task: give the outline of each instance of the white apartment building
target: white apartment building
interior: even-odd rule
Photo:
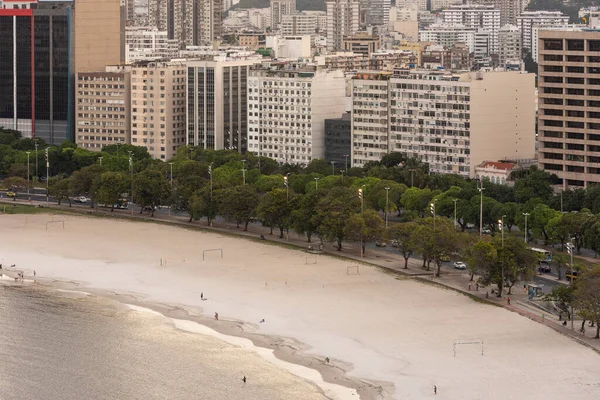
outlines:
[[[508,61],[518,61],[522,59],[521,33],[518,27],[514,25],[504,25],[499,32],[499,62],[500,66],[506,65]]]
[[[283,16],[291,14],[296,13],[296,0],[270,0],[271,24],[272,30],[278,30],[283,20]]]
[[[391,0],[360,0],[361,6],[362,19],[361,24],[364,26],[387,26],[389,21],[390,16]]]
[[[492,36],[491,32],[484,30],[480,28],[475,33],[474,60],[481,66],[491,66],[492,62],[491,57]]]
[[[427,0],[397,0],[396,3],[396,8],[401,9],[414,9],[420,11],[426,11],[427,9]]]
[[[236,60],[219,57],[187,61],[187,83],[186,87],[187,107],[187,144],[208,149],[234,149],[244,153],[247,149],[247,87],[250,66],[261,62],[255,59],[244,59]]]
[[[312,15],[316,17],[316,22],[317,26],[316,27],[318,32],[326,32],[327,24],[327,13],[324,11],[310,11],[306,10],[308,11],[303,11],[303,13],[308,15]]]
[[[262,31],[264,31],[271,26],[271,15],[269,7],[264,9],[256,9],[248,10],[248,17],[250,25],[251,25]]]
[[[105,72],[81,72],[76,74],[76,108],[75,119],[76,133],[75,138],[77,146],[94,151],[100,151],[104,146],[118,144],[130,144],[130,73],[127,67],[107,67]]]
[[[469,28],[459,24],[431,24],[424,29],[419,31],[419,41],[424,42],[432,42],[443,46],[449,49],[453,47],[457,43],[465,43],[469,49],[470,52],[474,52],[475,48],[475,34],[478,29]]]
[[[383,156],[389,153],[390,136],[389,125],[389,80],[392,75],[391,72],[369,72],[358,72],[351,80],[352,102],[351,109],[352,113],[351,126],[351,141],[353,149],[352,165],[363,165],[367,163],[380,161]]]
[[[498,54],[498,34],[500,27],[500,10],[491,5],[464,4],[462,5],[454,5],[442,11],[441,15],[444,23],[454,25],[458,24],[463,25],[467,28],[476,29],[482,29],[491,33],[491,54]]]
[[[417,157],[429,165],[431,173],[454,173],[473,178],[475,174],[475,167],[487,160],[512,159],[529,159],[535,157],[535,75],[516,72],[468,72],[457,74],[451,72],[397,69],[388,81],[376,81],[377,90],[373,84],[373,101],[383,93],[382,82],[389,82],[389,135],[386,143],[376,143],[376,136],[372,135],[373,142],[358,146],[353,145],[352,166],[360,167],[372,157],[369,153],[400,152],[412,157]],[[378,138],[381,142],[387,136],[379,134]],[[374,128],[383,126],[380,121]]]
[[[324,119],[337,118],[345,112],[345,80],[343,71],[337,70],[330,71],[312,66],[304,65],[300,66],[284,63],[271,62],[251,71],[248,80],[248,151],[285,163],[306,164],[315,159],[325,157]]]
[[[517,23],[516,24],[521,31],[522,39],[522,47],[526,49],[532,49],[533,27],[553,27],[567,25],[570,18],[559,11],[544,11],[525,11],[516,18]]]
[[[315,35],[317,28],[317,17],[314,15],[302,13],[298,13],[294,14],[283,15],[280,27],[280,34],[284,36],[305,35]]]
[[[327,50],[331,52],[334,51],[340,51],[344,49],[343,42],[344,36],[350,36],[355,34],[359,30],[360,12],[360,5],[359,0],[326,0],[327,14]]]
[[[131,65],[131,145],[145,146],[153,158],[165,161],[171,159],[175,154],[178,147],[186,144],[186,69],[185,60],[174,60],[170,61],[161,61],[139,62]]]
[[[301,35],[299,36],[266,36],[266,47],[272,49],[274,58],[291,59],[303,59],[311,57],[311,35]]]
[[[431,0],[431,9],[432,11],[444,9],[449,7],[453,5],[458,5],[463,3],[462,0]]]
[[[179,50],[179,45],[176,39],[168,39],[167,31],[160,31],[155,27],[126,27],[125,62],[130,63],[138,61],[149,60],[164,58],[176,58]]]

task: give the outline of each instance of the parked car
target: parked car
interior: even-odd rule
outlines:
[[[388,245],[384,242],[376,241],[375,244],[378,247],[385,247]]]
[[[399,247],[398,241],[394,239],[394,240],[391,241],[391,245],[394,247]]]
[[[460,261],[458,261],[454,263],[454,268],[456,269],[463,270],[467,269],[467,267],[465,263]]]
[[[74,198],[74,201],[80,203],[86,203],[91,200],[85,196],[79,196]]]
[[[486,228],[483,228],[482,231],[483,234],[487,234],[489,235],[491,234],[491,230]]]
[[[451,259],[449,255],[444,254],[440,256],[440,260],[444,262],[449,262]]]
[[[549,273],[551,272],[551,268],[548,262],[542,261],[540,261],[538,265],[538,272],[543,273]]]
[[[566,274],[565,276],[568,281],[576,280],[577,279],[579,274],[578,271],[574,270],[574,271],[567,270]]]
[[[7,194],[7,197],[16,197],[16,195],[17,195],[15,191],[9,191],[5,194]]]

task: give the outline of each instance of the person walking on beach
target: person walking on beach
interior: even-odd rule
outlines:
[[[215,312],[214,316],[217,321],[219,320],[219,316],[217,312]]]
[[[36,272],[34,269],[33,274],[35,278],[36,276]]]
[[[245,376],[244,376],[242,380],[243,380],[244,383],[246,383],[247,379]]]
[[[201,292],[201,300],[203,300],[204,299],[203,294],[203,292]]]
[[[507,304],[510,305],[510,297],[508,297],[507,300]]]
[[[433,388],[434,390],[434,395],[437,395],[437,387],[435,384]]]

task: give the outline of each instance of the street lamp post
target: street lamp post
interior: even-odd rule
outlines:
[[[26,152],[27,156],[27,190],[28,196],[30,193],[30,151],[28,151]],[[30,200],[31,200],[30,196],[29,199]]]
[[[320,178],[318,177],[313,178],[315,179],[315,189],[317,192],[318,188],[318,181]]]
[[[38,143],[36,138],[35,142],[35,146],[36,160],[36,166],[35,173],[36,179],[39,179],[38,164]]]
[[[242,160],[243,166],[242,170],[243,176],[243,185],[247,184],[246,183],[245,174],[246,171],[245,166],[246,160]]]
[[[455,231],[457,228],[457,203],[458,199],[453,199],[454,205],[454,223]]]
[[[345,170],[347,173],[348,169],[348,159],[349,155],[347,154],[344,155],[345,159]]]
[[[47,188],[46,199],[47,197],[47,206],[49,203],[49,148],[46,148],[45,151],[46,164],[47,174],[46,178]]]
[[[411,174],[411,187],[414,187],[414,172],[417,170],[412,168],[408,170]]]
[[[99,165],[102,166],[102,161],[103,157],[101,156],[97,158],[99,159]]]
[[[571,278],[569,284],[572,288],[574,278],[573,275],[574,261],[573,257],[574,247],[573,242],[573,238],[571,238],[570,241],[570,245],[567,246],[567,249],[570,255],[571,263],[570,261]],[[574,329],[574,315],[573,306],[571,303],[571,329]]]
[[[335,161],[331,161],[332,169],[332,175],[335,175]]]
[[[134,213],[134,207],[133,188],[133,166],[132,151],[128,151],[129,157],[130,178],[131,183],[130,184],[131,196],[130,194],[131,200],[131,215],[135,214]]]
[[[289,173],[287,173],[285,177],[284,175],[284,184],[286,188],[286,202],[289,202]]]
[[[170,178],[171,192],[173,189],[173,162],[169,162],[170,168]],[[169,205],[169,216],[171,216],[171,213],[172,205]]]
[[[386,193],[386,200],[385,219],[385,227],[388,228],[388,218],[389,206],[388,208],[389,202],[389,193],[390,187],[385,187]]]
[[[528,231],[527,224],[527,217],[531,214],[529,213],[522,213],[525,217],[525,232],[524,237],[525,235],[525,242],[527,245],[527,235]]]
[[[345,170],[340,170],[341,175],[342,179],[342,184],[344,181],[344,174]]]
[[[500,220],[498,220],[499,226],[499,228],[501,232],[501,246],[504,247],[504,228],[503,230],[504,224],[504,218],[507,216],[503,214]]]
[[[213,183],[212,165],[212,162],[208,167],[208,171],[210,179],[210,196],[212,202]]]
[[[430,209],[432,213],[433,217],[433,235],[434,243],[433,241],[434,247],[434,255],[436,250],[437,245],[436,236],[436,205],[437,199],[433,199],[432,203],[430,205]],[[437,268],[435,273],[434,271],[434,277],[438,276],[437,275]]]
[[[480,187],[478,187],[478,191],[480,192],[480,221],[479,228],[480,236],[480,240],[482,239],[483,215],[483,192],[485,189],[483,186],[483,181],[480,179],[479,181]]]

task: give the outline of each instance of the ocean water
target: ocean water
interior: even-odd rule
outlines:
[[[317,386],[271,364],[253,353],[210,337],[178,330],[165,318],[147,313],[137,312],[115,301],[93,296],[74,296],[36,285],[0,284],[0,400],[106,399],[300,399],[326,399]],[[247,383],[242,382],[243,375],[247,377]]]

